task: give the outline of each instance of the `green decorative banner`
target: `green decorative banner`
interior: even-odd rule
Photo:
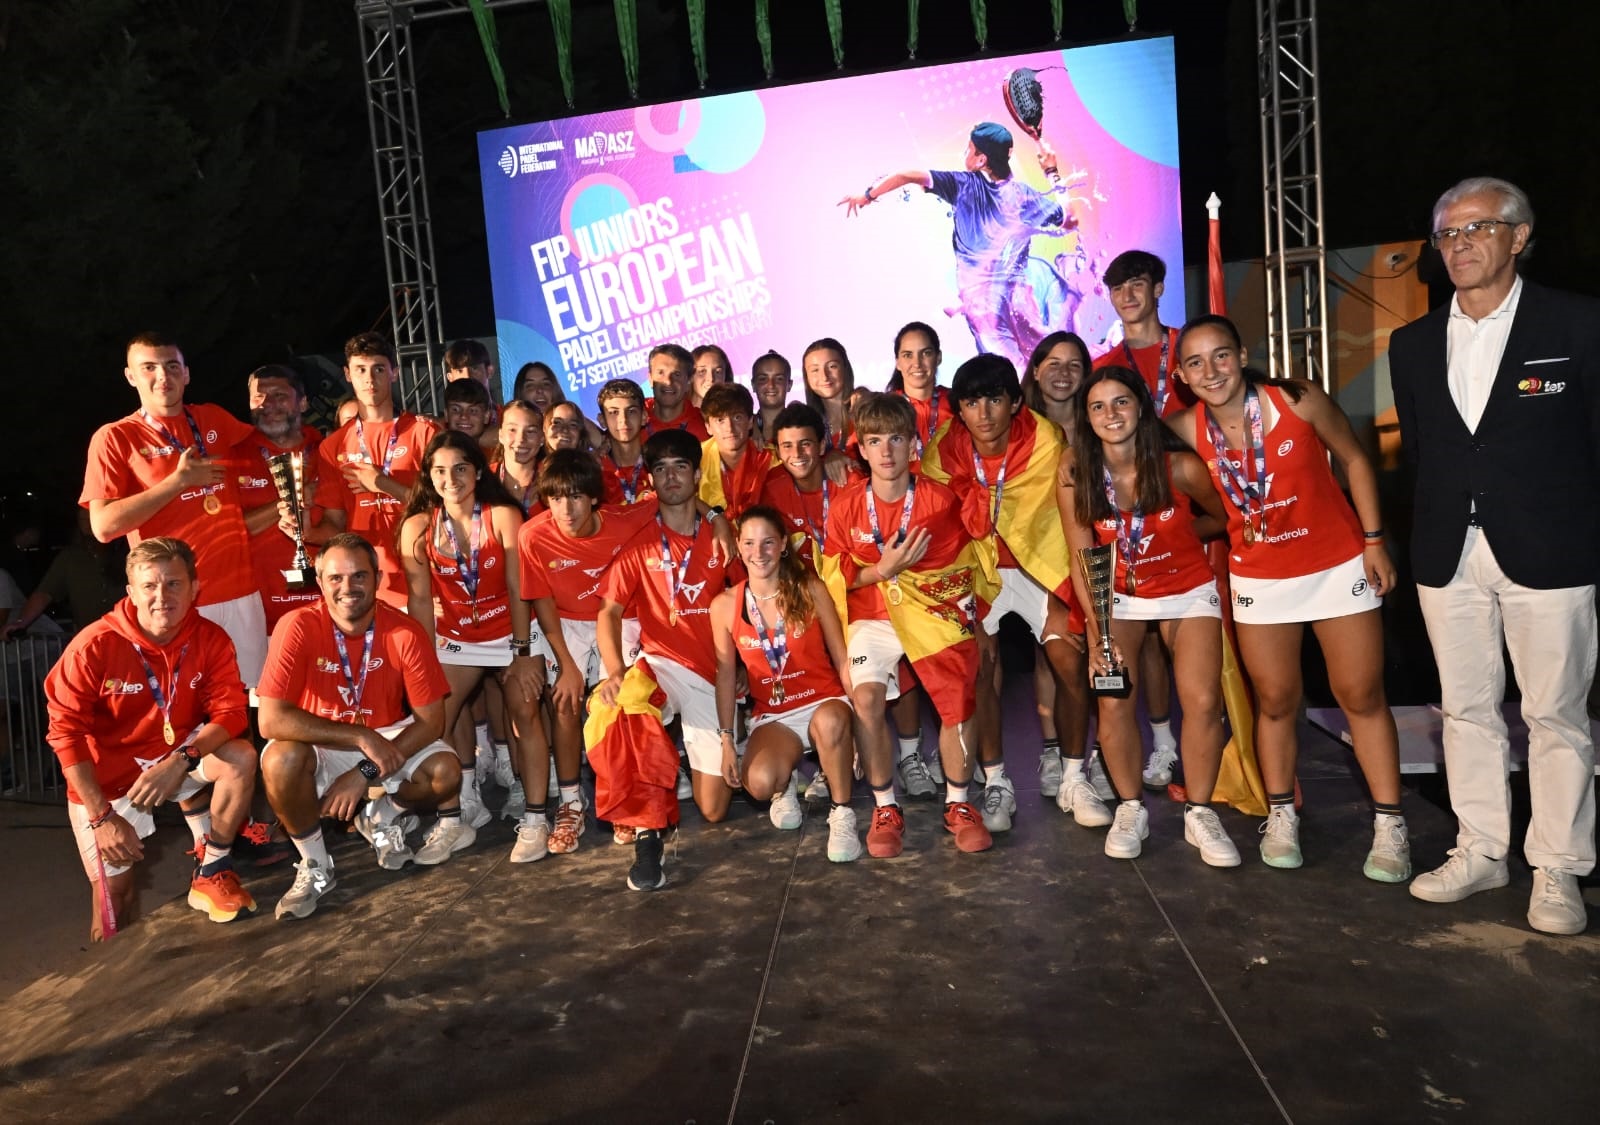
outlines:
[[[843,41],[842,8],[841,0],[824,0],[824,6],[833,55],[836,68],[843,68]]]
[[[986,49],[987,43],[987,8],[985,0],[970,0],[970,6],[975,36],[980,51]]]
[[[1063,19],[1063,7],[1062,0],[1051,0],[1051,9],[1053,33],[1054,39],[1059,41],[1062,33]]]
[[[692,54],[699,87],[705,89],[708,74],[706,58],[706,13],[705,0],[686,0]]]
[[[1123,0],[1123,8],[1126,20],[1130,31],[1134,30],[1137,22],[1137,0]]]
[[[762,57],[765,77],[769,82],[774,76],[771,30],[768,0],[755,0],[756,34]]]
[[[613,0],[616,21],[627,86],[631,98],[637,99],[639,59],[637,13],[635,0]]]
[[[574,108],[574,83],[571,52],[572,22],[571,0],[547,0],[556,47],[559,75],[568,109]]]
[[[908,58],[915,60],[919,39],[920,0],[907,0],[908,14],[908,25],[907,40]]]

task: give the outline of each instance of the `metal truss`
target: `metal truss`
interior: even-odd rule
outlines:
[[[1332,392],[1326,324],[1326,249],[1323,218],[1316,0],[1257,0],[1259,89],[1262,129],[1267,327],[1270,375],[1306,377]],[[1298,307],[1291,303],[1291,293],[1297,288]]]

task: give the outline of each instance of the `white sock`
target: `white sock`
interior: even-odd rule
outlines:
[[[1177,744],[1171,730],[1170,720],[1159,722],[1151,722],[1153,744],[1156,749],[1169,750],[1175,749]]]
[[[319,867],[329,870],[332,866],[320,826],[304,837],[290,836],[291,841],[303,860],[315,860]]]
[[[1406,821],[1404,816],[1384,813],[1377,813],[1374,817],[1374,828],[1383,828],[1397,826],[1403,830],[1406,830]]]
[[[524,825],[531,828],[541,823],[548,823],[546,815],[543,811],[535,811],[529,810],[524,812],[521,822]]]
[[[1067,780],[1078,779],[1084,777],[1085,759],[1081,758],[1063,757],[1064,775]]]
[[[985,786],[997,785],[1006,780],[1005,767],[1003,761],[983,765]]]
[[[489,723],[486,721],[474,724],[476,746],[486,753],[492,753],[494,744],[491,735]]]
[[[191,813],[185,813],[185,819],[193,837],[194,844],[199,845],[211,832],[211,819],[209,806],[208,808]]]
[[[381,825],[389,823],[399,818],[401,811],[387,792],[368,804],[368,815],[374,825]]]
[[[897,804],[894,786],[892,783],[882,789],[873,789],[875,804],[878,808]]]
[[[475,800],[479,794],[477,772],[474,766],[462,765],[461,770],[460,792],[464,799],[469,796]]]
[[[946,787],[947,793],[946,804],[966,802],[968,798],[968,788],[966,784],[958,785],[947,782]]]
[[[913,737],[902,737],[898,738],[899,750],[899,761],[919,755],[921,751],[922,740],[920,734]]]
[[[581,789],[579,785],[558,785],[560,802],[564,805],[578,804],[582,802]]]

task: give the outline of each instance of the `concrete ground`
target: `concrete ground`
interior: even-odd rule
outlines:
[[[249,879],[263,916],[222,927],[172,900],[106,946],[86,948],[87,896],[60,810],[0,805],[11,862],[0,928],[0,1121],[302,1121],[775,1122],[949,1121],[1428,1122],[1591,1121],[1600,1090],[1595,1016],[1600,1012],[1600,933],[1554,939],[1527,929],[1528,870],[1514,861],[1512,886],[1450,906],[1427,905],[1360,876],[1371,821],[1345,748],[1303,727],[1304,869],[1272,871],[1256,859],[1256,819],[1222,814],[1246,861],[1238,870],[1209,870],[1183,841],[1180,807],[1151,793],[1152,834],[1139,861],[1107,860],[1100,832],[1079,828],[1036,792],[1031,705],[1008,707],[1008,758],[1020,801],[1016,827],[985,855],[957,855],[932,803],[907,803],[907,852],[897,860],[828,864],[822,818],[785,833],[742,801],[728,823],[707,827],[692,811],[668,856],[669,888],[653,896],[624,889],[631,853],[591,823],[578,854],[509,866],[510,826],[500,823],[442,868],[381,872],[357,837],[335,846],[339,886],[310,920],[276,923],[270,909],[292,877],[286,864]],[[1418,868],[1437,865],[1453,838],[1449,815],[1412,791],[1407,804]],[[146,903],[177,897],[187,878],[185,830],[174,820],[150,864]]]

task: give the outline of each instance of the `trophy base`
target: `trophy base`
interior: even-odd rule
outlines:
[[[1092,695],[1126,699],[1130,693],[1131,685],[1126,672],[1120,671],[1106,675],[1094,675],[1090,677]]]
[[[313,567],[291,568],[280,572],[291,591],[303,591],[316,586],[316,573]]]

